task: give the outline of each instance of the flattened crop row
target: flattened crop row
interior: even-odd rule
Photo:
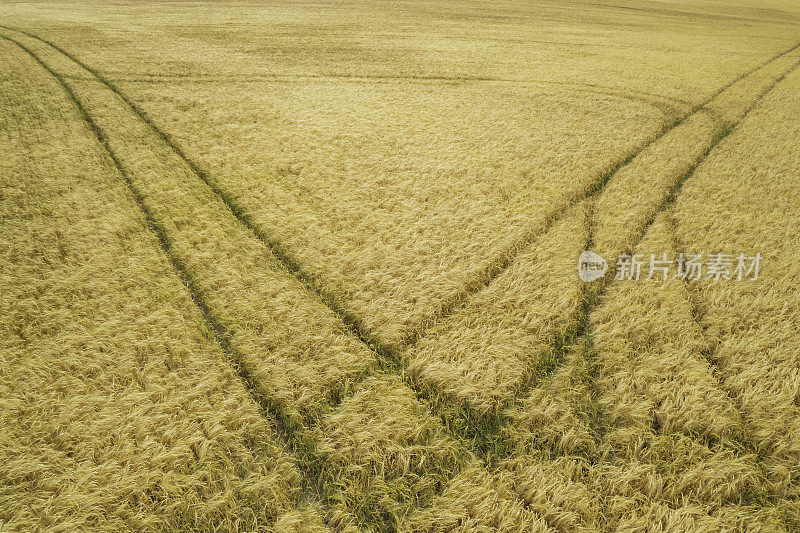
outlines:
[[[727,85],[735,94],[748,93],[752,99],[733,98],[723,89],[716,96],[731,105],[722,107],[713,97],[706,105],[718,109],[713,115],[726,116],[734,122],[722,124],[710,118],[703,107],[619,168],[588,204],[573,207],[551,231],[512,262],[511,267],[486,288],[467,300],[455,314],[435,326],[430,335],[402,355],[422,385],[442,392],[441,404],[465,405],[479,419],[498,428],[496,416],[519,395],[552,370],[570,339],[580,338],[588,324],[589,313],[613,275],[614,256],[636,245],[661,210],[673,201],[681,186],[711,151],[752,108],[766,94],[796,65],[796,46],[763,67]],[[613,265],[605,281],[588,288],[575,277],[575,259],[581,251],[590,248],[599,250]],[[556,283],[541,284],[545,276]]]
[[[221,360],[223,355],[141,217],[139,209],[95,138],[55,80],[18,47],[0,38],[0,106],[3,110],[0,140],[0,186],[3,198],[0,214],[0,457],[0,525],[13,529],[138,530],[256,527],[273,524],[284,513],[294,513],[302,494],[301,475],[279,441],[273,424],[262,417],[233,370]]]
[[[347,330],[336,315],[292,277],[248,230],[231,217],[225,205],[168,147],[164,147],[148,126],[130,114],[122,101],[96,81],[65,83],[62,76],[24,44],[16,43],[58,80],[112,160],[128,186],[161,245],[250,392],[271,419],[277,420],[305,477],[304,484],[312,497],[330,505],[324,519],[338,527],[367,523],[394,524],[416,506],[423,505],[463,466],[472,460],[468,451],[445,434],[440,422],[403,382],[381,371],[374,353]],[[58,67],[70,67],[68,60]]]

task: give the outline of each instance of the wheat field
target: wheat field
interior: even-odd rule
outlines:
[[[400,1],[0,1],[0,531],[529,532],[800,532],[800,288],[800,4],[794,0]],[[587,281],[581,260],[586,249],[606,259],[606,271]]]

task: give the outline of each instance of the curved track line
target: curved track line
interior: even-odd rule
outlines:
[[[675,106],[667,103],[680,104],[690,107],[691,103],[680,99],[638,90],[624,90],[599,84],[537,79],[522,79],[487,77],[427,76],[356,75],[334,74],[261,75],[245,76],[230,75],[218,77],[213,77],[183,74],[152,74],[144,77],[114,77],[113,82],[134,83],[180,83],[203,84],[290,82],[301,80],[340,80],[357,82],[376,81],[432,81],[506,83],[513,85],[555,85],[575,91],[584,91],[643,103],[665,114],[669,114],[669,110],[676,111]],[[66,79],[89,81],[95,77],[82,77],[67,75]]]
[[[410,335],[404,343],[410,348],[421,338],[427,335],[435,323],[451,314],[457,309],[472,295],[488,285],[508,268],[521,251],[534,243],[551,229],[571,207],[584,200],[601,192],[613,176],[621,169],[633,161],[639,154],[697,113],[707,111],[705,107],[726,90],[745,78],[783,56],[792,52],[800,47],[799,43],[741,74],[714,92],[704,101],[679,118],[665,125],[659,132],[616,163],[592,182],[589,187],[575,195],[563,206],[556,209],[547,217],[544,226],[531,231],[524,235],[502,253],[470,282],[464,285],[464,289],[443,304],[438,315],[430,318],[427,325],[423,325],[422,329]]]
[[[1,38],[14,44],[26,53],[50,75],[56,80],[106,153],[123,180],[144,218],[147,227],[155,235],[166,258],[187,290],[192,301],[200,311],[204,321],[214,339],[226,355],[229,363],[234,369],[240,381],[264,418],[276,424],[281,446],[286,447],[299,456],[303,455],[303,447],[298,447],[289,422],[276,403],[259,392],[257,378],[240,352],[231,344],[229,331],[216,317],[204,298],[202,290],[180,257],[173,251],[171,238],[164,227],[147,205],[145,197],[136,185],[109,144],[107,135],[93,119],[72,89],[65,81],[62,76],[52,69],[38,56],[23,44],[10,37],[0,34]],[[311,501],[322,502],[323,500],[315,490],[314,477],[304,470],[301,461],[293,461],[303,477],[303,492],[300,503]]]
[[[154,131],[225,204],[232,214],[272,251],[284,269],[290,273],[339,317],[350,332],[377,354],[380,369],[401,376],[404,382],[412,388],[420,399],[430,403],[431,397],[424,386],[408,373],[400,353],[379,341],[374,335],[368,333],[360,317],[346,309],[338,297],[319,284],[318,280],[303,269],[301,264],[275,239],[262,230],[254,221],[251,215],[204,170],[186,155],[169,134],[160,129],[144,112],[112,83],[96,71],[53,43],[28,32],[0,25],[0,27],[26,35],[49,46],[87,71],[124,101],[136,115]],[[570,207],[583,200],[599,193],[617,171],[629,163],[641,152],[696,113],[706,111],[705,106],[727,89],[751,74],[800,47],[800,43],[741,74],[717,90],[703,102],[682,116],[667,124],[653,137],[635,149],[594,181],[588,188],[577,195],[564,206],[553,210],[545,226],[529,233],[498,261],[485,270],[485,275],[448,302],[433,320],[438,320],[450,314],[468,297],[489,284],[511,264],[517,254],[547,232]],[[487,439],[497,441],[499,426],[495,424],[473,435],[474,428],[453,432],[451,425],[446,423],[448,430],[461,442],[472,442],[475,449],[482,451],[488,447],[478,442]],[[427,333],[428,329],[422,329],[407,338],[404,343],[408,349]],[[225,334],[224,326],[215,321],[221,334]],[[53,75],[57,75],[60,82],[67,85],[61,77],[48,68]],[[209,317],[213,318],[212,311],[206,307]],[[273,416],[281,417],[279,412]]]
[[[648,106],[660,114],[666,120],[674,120],[680,113],[679,106],[690,108],[692,104],[684,100],[658,95],[644,91],[632,90],[626,91],[598,84],[542,80],[520,80],[496,78],[463,78],[472,81],[487,81],[493,83],[507,83],[517,87],[526,87],[527,91],[533,86],[540,86],[543,90],[542,94],[549,96],[557,95],[554,89],[547,89],[546,86],[558,86],[563,90],[633,102]],[[185,82],[190,84],[205,83],[232,83],[291,82],[300,79],[347,79],[357,82],[368,80],[386,80],[417,79],[398,76],[394,77],[375,77],[315,76],[266,76],[243,80],[234,76],[228,77],[207,79],[178,75],[166,75],[147,78],[116,78],[109,83],[119,82],[149,84],[163,83],[168,84]],[[327,218],[332,218],[332,210],[321,204],[321,199],[315,192],[304,187],[300,192],[294,182],[285,179],[279,171],[273,178],[277,184],[289,193],[295,195],[299,201],[314,208],[316,212]],[[64,75],[65,80],[84,81],[93,81],[99,79],[94,76]]]
[[[798,47],[800,43],[742,74],[715,92],[704,102],[687,113],[667,124],[653,137],[628,154],[595,180],[588,188],[569,201],[566,205],[556,209],[547,217],[545,226],[529,232],[503,252],[460,291],[441,305],[438,313],[418,325],[416,330],[400,341],[402,348],[398,350],[383,343],[377,335],[369,332],[361,317],[349,310],[339,296],[323,286],[317,276],[308,273],[297,259],[275,238],[262,229],[247,210],[211,176],[184,152],[171,136],[154,123],[147,114],[114,84],[99,73],[56,44],[27,31],[0,25],[7,30],[15,31],[44,43],[63,55],[87,71],[122,99],[140,119],[144,121],[189,167],[204,182],[221,198],[232,214],[272,251],[287,271],[297,278],[306,288],[317,295],[345,324],[351,332],[383,358],[388,359],[392,366],[403,366],[401,352],[414,344],[427,333],[428,326],[450,314],[469,296],[487,285],[510,265],[515,255],[549,230],[552,226],[571,206],[603,188],[614,173],[632,160],[642,151],[701,109],[722,92],[743,78]]]

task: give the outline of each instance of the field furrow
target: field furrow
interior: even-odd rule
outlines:
[[[733,281],[715,282],[706,278],[688,284],[697,315],[712,348],[710,356],[716,364],[724,386],[740,404],[759,451],[766,456],[776,483],[785,490],[797,483],[800,444],[798,422],[800,418],[799,403],[796,315],[798,273],[793,250],[793,240],[798,228],[796,178],[798,163],[796,147],[798,118],[796,111],[797,89],[800,78],[796,70],[746,119],[684,189],[675,204],[676,241],[683,251],[708,254],[718,253],[731,254]],[[760,252],[762,257],[758,279],[751,280],[752,274],[739,283],[735,271],[740,253],[750,257]]]
[[[278,421],[312,493],[330,505],[323,518],[342,528],[364,523],[396,523],[414,505],[432,497],[471,455],[447,435],[439,419],[428,413],[426,406],[406,384],[391,376],[387,382],[364,378],[378,369],[377,354],[349,331],[340,319],[284,267],[252,233],[232,215],[224,203],[147,124],[128,111],[127,104],[100,82],[66,85],[62,76],[39,58],[40,64],[59,79],[114,161],[180,275],[230,360],[239,370],[252,396]],[[383,434],[367,420],[357,419],[350,424],[355,437],[381,439],[386,443],[370,456],[337,455],[339,445],[328,441],[330,421],[344,421],[351,402],[365,394],[379,405],[390,428]],[[383,383],[381,396],[369,396],[369,389]],[[411,428],[411,436],[397,429],[403,426]],[[38,58],[32,50],[20,45],[33,57]],[[410,468],[412,461],[421,461],[420,465]],[[61,68],[76,64],[64,61]],[[408,405],[400,410],[401,400]]]
[[[752,107],[795,67],[800,57],[800,49],[796,46],[724,86],[712,98],[610,175],[594,194],[590,212],[579,204],[533,245],[510,262],[511,266],[484,290],[470,298],[450,317],[438,323],[403,355],[409,368],[422,383],[450,401],[468,406],[480,418],[515,400],[528,381],[538,373],[548,373],[558,362],[563,344],[582,334],[592,305],[606,285],[587,288],[574,275],[577,255],[587,248],[600,252],[613,265],[606,278],[613,277],[614,258],[634,246],[660,211],[674,199],[682,184],[711,151]],[[731,124],[713,118],[723,111],[730,117],[737,117]],[[741,92],[749,94],[749,101],[741,99]]]
[[[0,151],[0,188],[3,197],[0,230],[0,457],[0,524],[11,529],[132,531],[268,525],[299,504],[302,487],[298,470],[277,440],[274,425],[263,418],[234,371],[223,362],[223,355],[150,231],[116,171],[55,80],[14,44],[0,39]]]

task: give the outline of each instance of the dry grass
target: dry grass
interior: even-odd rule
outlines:
[[[796,221],[800,12],[792,1],[543,3],[490,5],[463,0],[440,4],[256,2],[174,4],[69,2],[0,4],[0,462],[0,530],[509,531],[790,531],[800,527],[800,397],[798,268],[792,256]],[[613,261],[618,253],[763,253],[762,278],[755,282],[614,281],[612,274],[590,286],[576,279],[576,257],[588,246]]]
[[[0,100],[2,107],[2,226],[0,230],[0,347],[0,522],[11,528],[134,530],[227,527],[257,528],[295,505],[301,490],[299,473],[276,439],[272,422],[264,419],[205,328],[200,315],[146,227],[138,209],[99,146],[52,79],[11,43],[0,42]]]
[[[797,157],[794,147],[797,137],[796,89],[800,78],[795,70],[742,125],[696,175],[676,204],[675,221],[678,243],[685,250],[709,249],[709,253],[726,248],[763,254],[762,269],[758,281],[725,284],[703,281],[690,286],[691,298],[703,330],[711,345],[711,356],[725,388],[736,401],[752,431],[756,449],[782,464],[771,466],[780,486],[794,494],[800,445],[798,398],[798,338],[796,330],[798,293],[797,286],[798,272],[792,245],[798,226],[795,207],[798,197],[796,179]]]
[[[34,30],[38,20],[50,28],[44,36],[58,41],[116,81],[251,213],[258,224],[274,236],[364,321],[365,327],[387,345],[398,347],[467,287],[479,285],[492,265],[536,231],[547,217],[589,186],[600,174],[652,137],[665,124],[732,78],[788,45],[778,39],[795,35],[776,12],[742,17],[732,6],[705,18],[687,17],[679,9],[651,14],[588,5],[588,18],[576,19],[555,2],[532,10],[517,5],[504,14],[466,2],[406,9],[400,5],[360,6],[355,17],[349,7],[330,6],[318,11],[292,2],[272,7],[240,3],[223,13],[209,2],[191,11],[164,8],[157,25],[146,23],[147,12],[134,5],[120,11],[78,7],[70,15],[18,9],[14,22]],[[375,25],[402,29],[389,39],[371,29]],[[145,24],[145,33],[125,34],[119,25]],[[733,26],[721,35],[715,32],[721,20]],[[242,24],[255,18],[270,21],[264,26]],[[715,54],[711,73],[705,49]],[[74,46],[88,37],[96,46]],[[602,50],[601,61],[584,50]],[[222,32],[211,20],[230,23]],[[563,72],[575,74],[564,84]]]

